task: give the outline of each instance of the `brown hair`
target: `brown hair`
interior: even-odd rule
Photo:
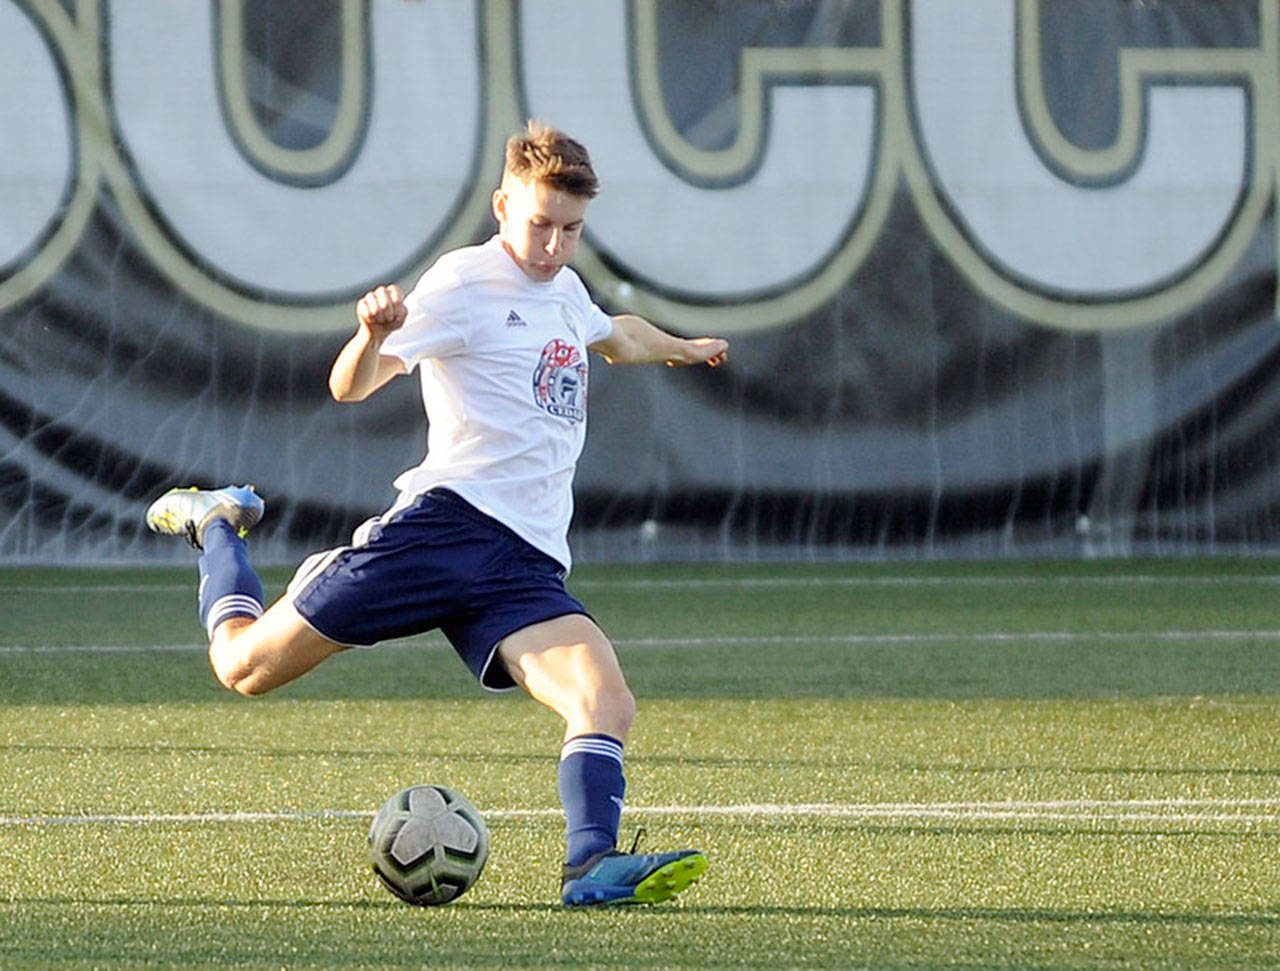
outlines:
[[[571,195],[590,198],[598,194],[599,184],[586,148],[563,132],[536,120],[529,120],[524,131],[511,136],[506,145],[504,173],[512,176],[527,184],[540,181]]]

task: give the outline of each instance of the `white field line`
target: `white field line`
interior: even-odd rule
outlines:
[[[1242,630],[1097,631],[990,632],[966,634],[930,633],[822,635],[808,636],[799,634],[789,635],[745,636],[721,635],[708,637],[617,639],[614,644],[626,647],[660,647],[665,646],[698,647],[733,645],[757,646],[803,644],[869,645],[896,644],[906,645],[940,643],[1043,642],[1116,641],[1142,639],[1173,641],[1261,639],[1280,639],[1280,630]]]
[[[1117,641],[1146,640],[1180,642],[1191,641],[1280,640],[1280,629],[1243,629],[1235,630],[1211,629],[1207,630],[1124,631],[1039,631],[1017,632],[864,634],[828,635],[722,635],[702,637],[613,639],[615,646],[632,648],[661,647],[778,646],[799,644],[860,645],[896,645],[1049,642]],[[157,652],[205,652],[208,645],[197,643],[156,645],[0,645],[0,655],[35,654],[127,654]],[[417,649],[445,646],[444,640],[436,634],[425,642],[387,644],[374,649]]]
[[[628,817],[687,817],[743,819],[829,819],[904,822],[938,821],[957,822],[1010,822],[1031,823],[1064,822],[1083,824],[1127,823],[1197,825],[1235,824],[1251,826],[1280,824],[1280,798],[1234,799],[1168,799],[902,803],[847,803],[630,806],[625,811]],[[162,813],[132,814],[0,815],[0,827],[35,827],[59,825],[162,825],[251,824],[372,819],[372,810],[323,810],[317,811]],[[483,816],[492,821],[561,818],[560,808],[485,810]]]
[[[123,654],[177,652],[203,653],[209,649],[207,644],[188,643],[184,644],[141,645],[134,644],[118,645],[0,645],[0,655],[33,654],[70,654],[77,653],[100,654]]]
[[[150,584],[138,583],[112,584],[24,584],[6,585],[0,582],[0,595],[14,594],[33,595],[67,594],[77,596],[92,594],[135,594],[152,592],[161,593],[178,593],[185,592],[194,595],[197,588],[197,579],[193,573],[191,582]]]
[[[621,590],[727,588],[755,589],[813,587],[881,588],[886,587],[1004,587],[1146,585],[1183,586],[1280,585],[1280,575],[1207,575],[1167,576],[1156,574],[1117,574],[1112,575],[1049,577],[933,576],[836,577],[738,577],[575,579],[569,585],[571,589],[617,589]],[[190,583],[36,584],[0,585],[0,594],[53,595],[124,594],[194,592],[196,584],[194,575]]]
[[[594,589],[637,589],[736,588],[857,587],[875,588],[890,587],[1017,587],[1040,586],[1146,585],[1168,586],[1280,585],[1280,575],[1208,575],[1164,576],[1157,574],[1113,575],[1048,577],[1028,576],[895,576],[873,577],[705,577],[688,579],[660,578],[581,579],[569,582],[571,588]]]

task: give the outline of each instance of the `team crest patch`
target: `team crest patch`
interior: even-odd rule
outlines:
[[[543,348],[533,379],[533,389],[536,403],[550,414],[578,423],[585,419],[588,368],[577,348],[559,339],[554,339]]]

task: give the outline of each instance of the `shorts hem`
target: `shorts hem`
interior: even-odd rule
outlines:
[[[584,610],[564,610],[534,619],[522,619],[519,625],[514,627],[497,637],[490,648],[477,679],[481,688],[491,693],[500,694],[515,690],[520,687],[503,667],[503,677],[512,683],[506,685],[491,685],[488,679],[502,641],[521,630],[534,625],[567,616],[585,616],[594,623],[594,619],[590,613]]]
[[[375,645],[366,643],[345,642],[334,638],[320,629],[303,611],[298,602],[296,597],[291,596],[289,601],[294,610],[309,629],[322,638],[344,650],[358,648],[367,649]]]

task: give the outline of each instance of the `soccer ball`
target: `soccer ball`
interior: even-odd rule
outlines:
[[[472,803],[455,790],[440,785],[419,785],[401,791],[386,801],[375,815],[368,835],[369,859],[374,871],[388,889],[403,901],[420,906],[447,904],[473,886],[480,876],[488,855],[489,839],[485,823]]]

